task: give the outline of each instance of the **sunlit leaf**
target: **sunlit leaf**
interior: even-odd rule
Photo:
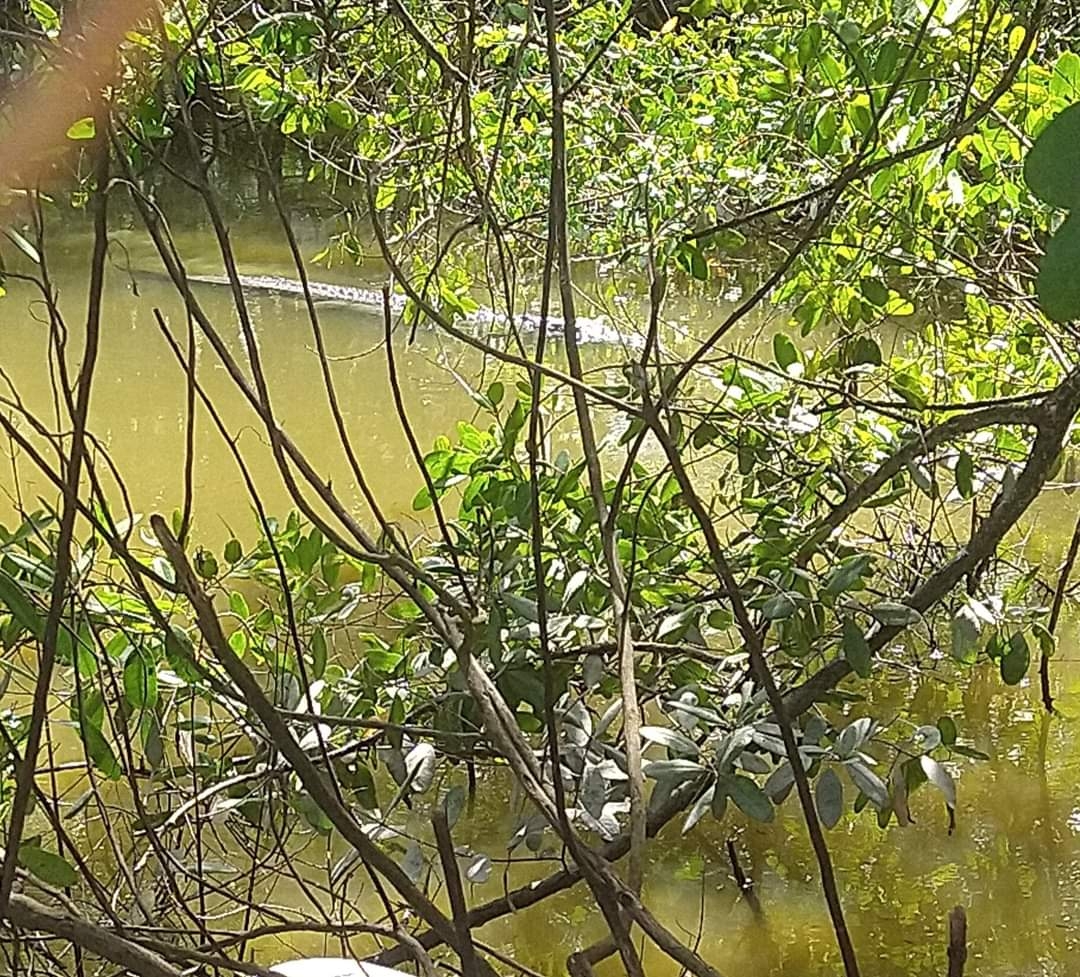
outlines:
[[[695,756],[699,753],[698,745],[687,737],[668,727],[650,726],[641,726],[641,735],[645,740],[662,745],[675,752]]]
[[[84,117],[71,125],[66,132],[67,138],[73,140],[89,140],[94,138],[96,134],[96,126],[93,117]]]
[[[492,861],[489,856],[482,854],[478,854],[473,860],[467,868],[465,874],[467,880],[476,884],[481,884],[487,881],[490,877],[492,869]]]
[[[429,789],[433,783],[437,767],[437,756],[434,747],[428,743],[418,743],[408,754],[405,758],[405,767],[409,777],[411,790],[419,794]]]
[[[949,809],[955,809],[957,799],[955,782],[944,766],[932,758],[924,755],[919,758],[919,762],[929,782],[933,784],[942,794]]]
[[[385,211],[393,205],[397,195],[397,186],[392,180],[379,186],[375,199],[375,207],[377,211]]]
[[[888,790],[881,778],[862,761],[855,759],[845,761],[844,766],[853,783],[870,801],[879,810],[885,807],[888,802]]]
[[[682,827],[682,834],[685,835],[690,832],[711,809],[714,795],[715,788],[711,786],[700,795],[692,806]]]

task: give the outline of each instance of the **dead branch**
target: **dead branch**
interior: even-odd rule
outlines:
[[[58,912],[21,893],[13,893],[9,898],[7,913],[10,922],[21,929],[33,932],[43,932],[72,943],[141,977],[181,977],[181,971],[169,963],[161,956],[116,933],[80,918]]]

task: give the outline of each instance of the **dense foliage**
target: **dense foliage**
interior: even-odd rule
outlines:
[[[0,533],[0,684],[11,699],[0,724],[0,806],[9,827],[0,919],[76,940],[31,914],[18,866],[106,922],[111,884],[177,939],[141,942],[169,959],[229,967],[231,951],[206,933],[207,900],[252,931],[268,919],[251,900],[260,872],[304,874],[287,857],[294,832],[315,832],[350,846],[317,876],[350,923],[401,936],[390,901],[407,903],[426,927],[424,946],[450,945],[467,975],[487,966],[429,897],[442,875],[456,924],[480,924],[454,906],[454,858],[405,825],[413,804],[456,823],[480,767],[507,767],[521,792],[509,852],[560,844],[596,897],[627,971],[641,973],[631,926],[697,975],[715,972],[639,906],[644,836],[678,815],[685,834],[706,818],[771,820],[794,788],[803,809],[847,977],[858,973],[823,832],[856,815],[907,826],[913,790],[937,790],[954,824],[957,769],[980,758],[957,715],[876,715],[866,698],[876,679],[928,667],[950,682],[990,659],[1004,684],[1019,685],[1041,659],[1045,703],[1065,582],[1012,549],[1025,515],[1050,480],[1075,481],[1071,422],[1080,404],[1076,358],[1080,112],[1080,64],[1069,3],[974,0],[774,4],[701,0],[672,14],[651,4],[301,3],[185,2],[132,11],[113,74],[64,111],[62,141],[21,162],[22,202],[8,211],[8,276],[38,281],[55,347],[63,423],[35,417],[6,395],[0,423],[10,443],[54,484],[59,501]],[[86,422],[95,351],[89,337],[79,371],[63,367],[67,331],[49,279],[45,229],[55,211],[86,205],[95,216],[95,266],[101,275],[112,213],[125,206],[154,243],[205,349],[174,322],[179,378],[227,440],[231,431],[197,381],[206,356],[228,372],[265,434],[299,511],[275,520],[235,453],[259,522],[256,543],[201,544],[178,459],[171,523],[123,510]],[[310,208],[332,216],[337,232],[310,265],[377,264],[409,302],[398,322],[387,312],[386,353],[428,535],[407,540],[370,495],[342,423],[334,432],[368,507],[360,518],[278,425],[228,238],[228,214],[258,202],[281,217]],[[416,443],[397,385],[394,344],[421,321],[479,349],[502,372],[473,393],[479,411],[430,446]],[[8,122],[72,67],[62,62],[101,26],[105,6],[37,1],[3,15]],[[178,184],[205,206],[232,286],[247,361],[236,361],[192,291],[160,210]],[[85,793],[74,808],[104,814],[107,782],[128,787],[105,866],[83,861],[45,782],[32,776],[42,738],[71,728],[84,758]],[[575,306],[613,321],[626,339],[585,372],[574,333]],[[550,316],[555,333],[508,328],[477,337],[463,317],[484,307]],[[221,841],[204,838],[211,825],[251,858],[249,874],[206,886]],[[667,293],[693,292],[714,314],[689,335],[665,314]],[[368,913],[349,900],[361,863],[394,891]],[[458,856],[468,882],[486,883],[501,840]],[[736,351],[731,332],[750,312],[770,318],[767,340]],[[576,290],[570,257],[599,267],[608,289]],[[92,276],[88,337],[106,328]],[[315,303],[307,302],[316,349],[327,365]],[[146,934],[112,928],[124,954]],[[625,885],[607,864],[630,852]],[[330,366],[324,392],[339,417]]]

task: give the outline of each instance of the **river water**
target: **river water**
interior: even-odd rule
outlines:
[[[864,974],[891,977],[945,973],[945,915],[954,904],[967,908],[971,954],[968,973],[988,977],[1080,973],[1080,744],[1075,717],[1080,709],[1075,625],[1067,624],[1053,672],[1061,716],[1044,718],[1033,686],[1005,689],[995,672],[980,667],[956,682],[951,668],[876,685],[873,711],[919,724],[954,716],[963,738],[991,759],[960,762],[957,828],[950,836],[939,798],[926,788],[913,796],[914,825],[880,831],[871,817],[846,818],[828,834]],[[840,969],[811,854],[794,799],[790,800],[772,825],[745,823],[730,810],[723,825],[706,821],[684,839],[674,823],[652,847],[645,900],[668,925],[699,943],[703,955],[731,977],[826,977]],[[153,308],[161,308],[180,336],[184,322],[172,288],[150,273],[157,267],[147,243],[134,233],[119,233],[113,245],[91,426],[123,478],[137,512],[170,511],[180,503],[178,477],[184,450],[185,411],[183,377],[153,321]],[[344,307],[325,306],[321,318],[347,425],[372,488],[392,518],[418,530],[410,502],[419,484],[390,397],[378,319]],[[292,297],[259,294],[251,302],[274,404],[286,429],[358,513],[365,510],[334,437],[306,314]],[[498,375],[474,353],[421,330],[416,344],[395,344],[411,421],[424,448],[478,411],[462,381],[484,387]],[[478,936],[545,974],[562,974],[566,955],[601,934],[602,925],[584,892],[576,890],[486,927]],[[232,535],[250,538],[254,530],[251,507],[226,444],[200,412],[195,443],[195,539],[215,545]],[[53,417],[48,350],[40,308],[29,288],[13,283],[0,303],[0,364],[28,408],[46,418]],[[201,350],[200,376],[245,456],[270,512],[292,508],[263,440],[261,428],[209,351]],[[491,773],[481,780],[477,811],[458,841],[502,858],[512,830],[505,780]],[[71,320],[73,348],[81,346],[80,314],[85,293],[86,235],[60,234],[50,251],[54,280]],[[233,238],[245,272],[290,274],[284,243],[263,225],[239,225]],[[14,458],[0,472],[0,520],[9,524],[15,509],[56,493],[25,459]],[[1071,508],[1057,495],[1039,508],[1029,539],[1052,567],[1071,525]],[[671,316],[691,329],[710,329],[730,307],[723,297],[696,294],[673,302]],[[198,297],[239,354],[242,349],[226,289],[203,286]],[[756,919],[736,891],[724,845],[734,836],[764,913]],[[198,229],[177,234],[193,273],[219,273],[208,237]],[[318,940],[271,940],[258,946],[262,962],[341,948]],[[264,903],[296,907],[303,899],[284,876],[258,895]],[[520,862],[509,871],[511,884],[547,873],[557,862]],[[473,886],[468,897],[477,903],[500,893],[504,881],[498,868],[486,884]],[[589,350],[588,367],[602,369],[619,361],[618,350]],[[648,954],[649,975],[676,975],[669,961]],[[600,294],[606,282],[592,272],[582,274],[585,293]],[[320,229],[301,226],[305,251],[318,250]],[[735,340],[748,345],[765,324],[757,321]],[[338,269],[314,277],[356,283]],[[377,269],[364,268],[366,283],[377,282]],[[617,965],[604,964],[598,972],[616,974]],[[627,310],[639,311],[639,290]]]

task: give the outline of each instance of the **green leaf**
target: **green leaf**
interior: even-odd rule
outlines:
[[[947,747],[953,747],[956,743],[958,732],[955,721],[949,716],[943,716],[938,719],[937,727],[941,735],[942,744]]]
[[[709,276],[709,269],[706,259],[698,247],[689,243],[683,243],[675,255],[675,262],[683,271],[695,279],[701,281],[707,280]]]
[[[235,538],[229,540],[224,549],[224,558],[230,565],[234,565],[240,561],[242,557],[242,547],[239,541]]]
[[[1056,648],[1056,639],[1046,626],[1036,621],[1032,626],[1032,632],[1039,644],[1041,655],[1050,658],[1055,654]]]
[[[492,871],[492,861],[489,856],[482,854],[478,854],[473,859],[465,872],[466,879],[470,882],[476,884],[483,884],[489,879]]]
[[[1056,116],[1037,138],[1026,158],[1024,166],[1024,179],[1031,191],[1044,202],[1059,208],[1074,208],[1080,203],[1080,106],[1079,102],[1070,106]]]
[[[798,362],[799,358],[798,352],[792,340],[786,335],[782,333],[776,333],[773,338],[773,349],[775,361],[786,371],[792,365]]]
[[[973,483],[974,465],[971,457],[966,451],[961,451],[957,460],[954,472],[957,490],[963,499],[970,499],[974,493]]]
[[[696,762],[684,759],[672,759],[668,760],[649,761],[643,764],[643,772],[645,776],[655,780],[663,777],[676,777],[682,780],[687,780],[704,774],[708,772],[707,768]]]
[[[1011,637],[1009,643],[1009,651],[1000,659],[1000,673],[1003,681],[1008,685],[1016,685],[1020,683],[1027,673],[1030,662],[1030,653],[1027,641],[1022,632],[1015,632]]]
[[[194,555],[194,564],[196,572],[204,579],[210,579],[216,576],[218,572],[218,566],[217,561],[213,554],[207,550],[199,548]]]
[[[375,209],[378,211],[384,211],[392,206],[397,195],[397,190],[396,183],[392,180],[379,186],[376,194],[375,201]]]
[[[888,601],[883,601],[870,606],[869,611],[882,625],[889,627],[905,627],[917,623],[922,619],[918,611],[906,604]]]
[[[312,678],[316,680],[321,679],[325,673],[328,659],[328,652],[326,639],[322,628],[318,628],[313,632],[310,649],[312,660]]]
[[[33,263],[37,264],[41,263],[40,255],[36,247],[24,236],[20,232],[10,227],[5,229],[5,232],[9,238]]]
[[[119,780],[122,774],[120,765],[110,745],[98,727],[87,722],[83,722],[80,730],[81,736],[87,755],[96,768],[110,780]]]
[[[242,593],[236,591],[229,594],[229,605],[231,612],[246,621],[250,614],[250,609],[246,599]]]
[[[196,664],[194,648],[188,635],[178,627],[172,626],[166,636],[165,643],[165,652],[166,660],[173,672],[187,683],[193,684],[199,681],[201,677],[200,671]]]
[[[334,100],[326,105],[326,115],[330,122],[339,128],[346,130],[352,129],[356,124],[356,114],[348,104],[340,100]]]
[[[721,778],[719,784],[726,795],[748,816],[755,820],[767,823],[775,818],[775,810],[768,797],[754,781],[741,775],[732,775]]]
[[[853,759],[845,761],[844,765],[854,785],[881,811],[888,803],[888,791],[886,785],[876,773],[860,760]]]
[[[779,593],[766,600],[761,607],[761,613],[766,620],[779,620],[787,618],[794,614],[796,607],[795,601],[792,596],[787,593]]]
[[[156,669],[153,662],[144,657],[144,653],[138,649],[132,649],[125,664],[123,675],[123,683],[126,699],[135,709],[154,709],[158,700],[158,685]]]
[[[60,19],[56,10],[44,0],[30,0],[29,8],[44,32],[49,33],[57,31],[60,26]]]
[[[882,82],[891,80],[898,64],[900,52],[899,44],[894,40],[890,39],[884,44],[879,52],[874,66],[873,73],[875,80]]]
[[[901,373],[893,377],[890,382],[890,388],[897,394],[910,406],[921,411],[928,402],[925,390],[921,382],[911,374]]]
[[[145,712],[140,727],[140,731],[143,747],[144,755],[152,769],[159,770],[164,761],[164,747],[161,726],[157,716],[154,712]]]
[[[412,510],[419,512],[431,507],[433,501],[428,489],[425,485],[417,493],[413,499],[411,505]]]
[[[1080,100],[1080,55],[1072,51],[1066,51],[1058,59],[1054,66],[1050,87],[1052,95],[1072,101]]]
[[[504,602],[514,613],[528,621],[535,623],[540,620],[539,606],[535,600],[516,594],[507,592],[503,594]]]
[[[861,37],[861,29],[858,23],[852,20],[845,20],[839,25],[838,32],[841,39],[848,45],[854,44]]]
[[[646,740],[663,746],[678,753],[697,756],[699,752],[697,744],[685,736],[667,727],[651,726],[642,726],[640,730],[642,737]]]
[[[881,307],[885,306],[889,299],[889,291],[886,285],[878,278],[862,278],[859,283],[861,291],[866,300],[876,307]]]
[[[794,783],[794,773],[791,764],[785,760],[781,765],[777,767],[765,782],[764,791],[774,804],[780,804],[786,798]]]
[[[870,569],[873,557],[869,554],[858,554],[844,559],[836,569],[830,574],[825,586],[826,593],[834,596],[853,589],[861,589],[862,579]]]
[[[1080,265],[1080,218],[1075,213],[1067,218],[1047,244],[1045,254],[1041,262],[1037,282],[1037,292],[1041,308],[1050,319],[1059,322],[1066,322],[1080,317],[1080,274],[1076,273]],[[1080,159],[1072,167],[1073,174],[1080,174]]]
[[[85,117],[71,124],[66,133],[67,138],[73,140],[89,140],[94,138],[96,134],[95,120],[91,117]]]
[[[815,61],[821,48],[822,32],[821,27],[816,24],[810,24],[799,36],[797,40],[797,50],[799,67],[805,69]]]
[[[693,805],[684,823],[681,834],[685,835],[690,832],[711,808],[714,796],[715,787],[711,786],[699,796]]]
[[[857,338],[847,346],[846,352],[848,364],[852,366],[868,365],[873,366],[880,366],[883,361],[882,351],[877,341],[870,336],[862,335]]]
[[[32,844],[23,844],[18,851],[18,861],[26,869],[42,881],[56,888],[70,888],[78,884],[78,875],[73,867],[61,856]]]
[[[930,753],[942,744],[942,739],[940,729],[935,725],[924,724],[919,726],[915,731],[912,738],[915,746],[924,753]]]
[[[820,821],[829,829],[835,827],[841,816],[843,808],[843,786],[833,769],[828,768],[819,776],[815,789],[815,802]]]
[[[0,605],[7,607],[15,621],[32,634],[40,639],[44,632],[44,619],[38,612],[36,607],[16,581],[5,572],[0,569]]]
[[[885,314],[895,317],[905,317],[913,315],[915,311],[915,306],[910,300],[898,294],[891,294],[889,299],[884,308]]]
[[[845,618],[843,626],[843,638],[842,642],[845,657],[857,675],[862,678],[869,678],[871,674],[871,667],[872,653],[862,629],[853,618]]]

